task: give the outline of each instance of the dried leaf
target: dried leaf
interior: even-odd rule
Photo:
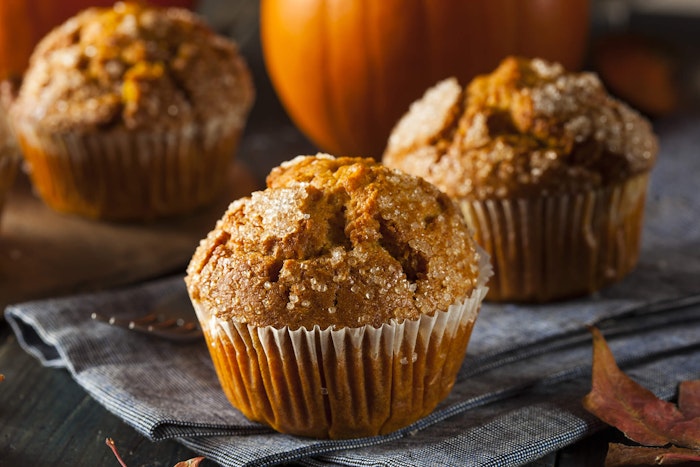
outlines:
[[[606,467],[636,466],[651,465],[664,465],[685,464],[695,462],[700,462],[700,451],[696,451],[688,449],[675,447],[665,448],[638,446],[629,446],[621,444],[611,443],[609,446],[605,462]]]
[[[583,401],[584,408],[605,422],[619,429],[630,439],[638,443],[649,446],[664,446],[669,444],[696,449],[700,448],[700,418],[687,418],[675,405],[657,398],[652,392],[635,382],[620,370],[604,338],[598,329],[591,328],[593,339],[592,389],[585,397]]]
[[[700,380],[694,380],[692,381],[687,381],[681,382],[679,389],[679,394],[678,405],[680,410],[686,418],[693,418],[700,417]]]
[[[4,381],[5,378],[3,374],[0,374],[0,382]]]
[[[202,457],[196,457],[191,459],[177,463],[174,467],[198,467],[201,462],[206,458]]]

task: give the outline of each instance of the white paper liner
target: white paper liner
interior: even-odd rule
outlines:
[[[645,200],[649,176],[647,172],[625,182],[611,187],[574,194],[526,199],[461,200],[460,205],[467,222],[474,231],[476,240],[491,256],[495,275],[489,284],[490,290],[486,300],[505,301],[543,302],[590,293],[621,279],[633,269],[637,262],[639,253]]]
[[[320,438],[346,438],[384,434],[405,426],[430,413],[451,390],[464,357],[469,339],[482,302],[488,290],[485,284],[491,273],[487,255],[483,253],[480,283],[469,297],[432,316],[425,315],[416,320],[393,321],[378,328],[368,326],[335,330],[318,328],[290,330],[286,328],[260,327],[218,318],[199,301],[192,301],[205,334],[221,384],[229,400],[250,419],[266,423],[281,432]]]
[[[84,134],[79,132],[50,133],[30,124],[18,124],[15,129],[27,162],[31,179],[38,193],[45,202],[54,209],[94,218],[117,220],[131,220],[148,219],[189,212],[212,201],[224,188],[229,165],[235,152],[243,129],[239,117],[214,119],[203,126],[192,125],[156,131],[139,131],[117,130]]]

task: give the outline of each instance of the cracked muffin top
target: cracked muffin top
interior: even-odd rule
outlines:
[[[422,98],[414,103],[393,130],[383,157],[385,164],[425,178],[453,197],[477,199],[523,197],[576,192],[611,185],[650,170],[655,161],[658,145],[649,122],[637,112],[608,94],[595,74],[566,72],[561,65],[540,60],[508,56],[492,74],[477,76],[464,90],[455,79],[444,80],[427,91]]]
[[[130,129],[165,128],[203,122],[222,116],[243,121],[253,100],[253,88],[250,73],[235,44],[214,32],[195,14],[186,9],[152,7],[138,3],[118,2],[111,8],[91,8],[83,11],[49,33],[37,46],[31,58],[14,111],[18,117],[41,123],[45,127],[56,131],[119,127]]]
[[[263,326],[312,329],[316,324],[322,329],[370,325],[377,327],[392,320],[416,319],[423,314],[432,314],[470,295],[479,281],[479,256],[472,237],[455,203],[435,187],[423,180],[386,167],[369,158],[338,158],[320,154],[315,156],[300,156],[272,170],[267,179],[267,189],[233,202],[222,218],[197,248],[187,269],[186,281],[191,298],[204,303],[219,318]]]

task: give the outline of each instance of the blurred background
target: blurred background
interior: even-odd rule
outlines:
[[[700,0],[589,0],[589,29],[581,69],[598,72],[609,91],[632,105],[653,120],[700,110]],[[265,67],[260,40],[259,15],[259,0],[197,0],[195,7],[217,30],[232,37],[238,41],[256,76],[256,80],[261,88],[259,99],[277,99],[276,94],[266,92],[271,86]],[[557,3],[546,0],[525,0],[543,5]],[[265,110],[268,103],[264,102],[257,106]]]
[[[617,45],[613,41],[604,42],[612,36],[619,40],[621,48],[625,40],[638,39],[638,43],[628,49],[626,53],[650,54],[658,54],[658,58],[667,60],[674,83],[683,87],[683,92],[690,92],[695,99],[700,95],[700,0],[590,0],[590,39],[584,69],[595,69],[594,54],[602,52],[596,47]],[[193,7],[200,13],[219,31],[236,39],[242,47],[248,59],[257,65],[262,66],[262,55],[259,37],[259,0],[196,0]],[[624,63],[624,49],[614,49],[621,69]],[[693,100],[693,104],[697,105],[699,100]]]
[[[698,106],[700,92],[700,0],[526,0],[517,5],[518,14],[525,12],[531,16],[544,16],[538,24],[532,19],[513,18],[506,10],[498,17],[498,9],[514,9],[512,1],[485,1],[481,7],[465,7],[463,11],[486,11],[491,17],[476,21],[460,18],[461,12],[454,11],[454,29],[475,29],[481,26],[484,31],[499,29],[495,36],[485,37],[475,48],[487,49],[481,55],[497,55],[501,49],[489,44],[499,41],[522,41],[522,50],[552,50],[551,55],[560,56],[565,48],[570,47],[563,64],[580,63],[581,68],[598,72],[610,90],[652,118],[663,117]],[[113,0],[67,0],[60,2],[41,0],[2,0],[0,7],[0,78],[20,75],[33,46],[49,29],[87,5],[111,5]],[[260,0],[150,0],[155,4],[185,6],[196,10],[219,32],[235,39],[239,44],[254,73],[261,90],[257,107],[266,108],[268,98],[277,99],[269,87],[268,70],[264,63],[260,37]],[[309,94],[299,90],[300,84],[292,84],[298,88],[290,92],[285,82],[298,80],[293,71],[277,73],[276,89],[292,119],[313,142],[332,153],[340,148],[350,152],[377,152],[377,141],[372,145],[335,144],[323,138],[329,129],[318,129],[319,122],[311,122],[296,109],[295,98],[309,100]],[[295,17],[285,24],[283,18],[267,22],[274,25],[306,27],[307,31],[293,33],[310,36],[302,44],[309,46],[312,34],[307,26],[313,21],[296,12],[299,8],[314,8],[322,2],[301,2],[271,0],[267,2]],[[328,10],[343,10],[328,22],[330,28],[355,26],[354,20],[338,20],[340,14],[359,15],[344,5],[369,5],[359,1],[354,3],[330,2]],[[588,5],[588,18],[581,18],[589,27],[581,61],[577,55],[579,48],[578,25],[571,15],[585,16],[582,7],[568,5]],[[472,44],[450,51],[450,61],[458,62],[474,48],[473,36],[460,32],[463,41],[466,37]],[[290,46],[290,57],[275,58],[278,68],[300,61]],[[550,31],[551,37],[537,31],[553,22],[553,18],[560,18],[562,25]],[[395,113],[379,113],[377,117],[380,126],[397,117]],[[411,84],[380,88],[384,95],[399,91],[394,88],[410,88]],[[315,62],[311,61],[309,68],[301,71],[313,78]],[[386,22],[388,29],[398,30],[400,20]],[[432,40],[450,34],[431,31]],[[487,73],[487,66],[480,64],[480,68],[470,68],[466,76],[476,69]],[[411,101],[417,97],[418,84],[411,88]],[[403,37],[394,44],[379,47],[398,47],[407,38]],[[342,32],[330,38],[335,41],[344,40]],[[444,67],[433,62],[427,69]],[[374,35],[386,41],[388,34]],[[495,59],[488,62],[479,59],[491,68]],[[399,96],[403,106],[408,97]],[[368,23],[371,28],[383,23]],[[386,100],[399,98],[391,94]],[[311,78],[309,85],[318,83]],[[270,55],[284,56],[284,52]]]
[[[589,29],[580,68],[597,72],[610,92],[626,101],[653,120],[700,110],[700,0],[590,0],[588,21]],[[259,11],[259,0],[198,0],[194,6],[217,30],[237,40],[252,67],[261,90],[259,99],[278,99],[274,93],[268,93],[270,82],[263,58],[263,51],[260,44]],[[543,9],[558,2],[547,0],[526,0]],[[256,106],[265,109],[268,103],[264,102]],[[302,133],[309,135],[301,123]],[[312,144],[318,142],[316,138],[311,137]],[[552,41],[561,40],[553,36]],[[299,123],[292,113],[293,120]]]

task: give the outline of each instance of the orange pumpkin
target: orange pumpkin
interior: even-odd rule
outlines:
[[[261,38],[265,63],[272,83],[283,105],[296,125],[320,148],[335,154],[380,156],[392,127],[412,102],[430,86],[449,76],[455,76],[464,84],[477,74],[489,72],[507,55],[515,54],[558,61],[571,70],[579,68],[585,55],[589,25],[589,0],[363,0],[341,1],[319,0],[261,0]]]
[[[116,0],[0,0],[0,79],[21,77],[28,63],[29,58],[36,44],[52,29],[80,11],[90,6],[112,6]],[[194,0],[153,0],[149,3],[157,5],[191,7]]]

